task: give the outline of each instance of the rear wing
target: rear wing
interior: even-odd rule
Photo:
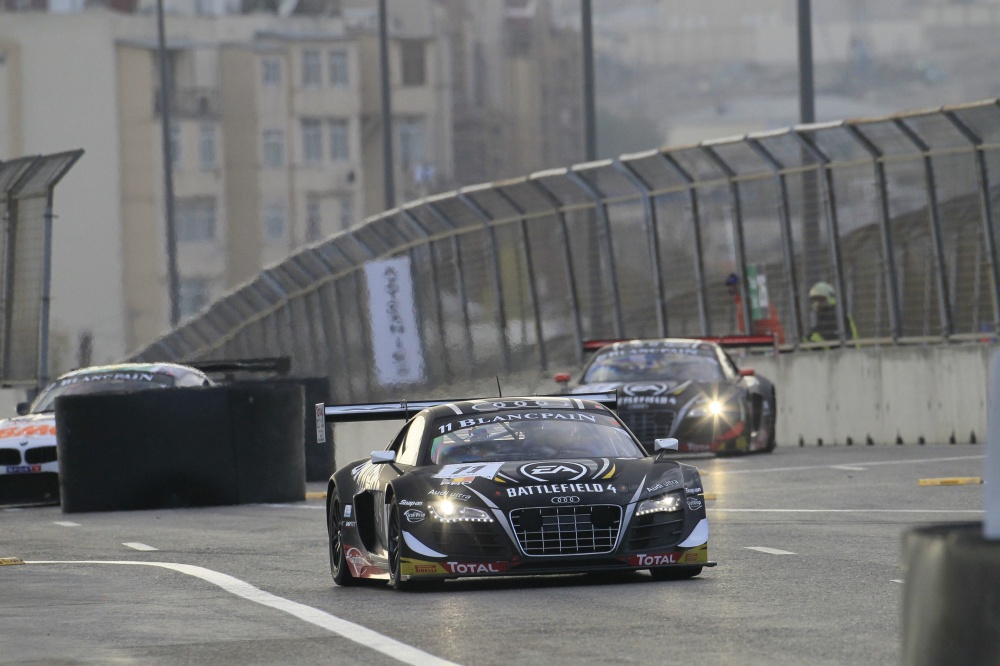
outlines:
[[[238,372],[264,373],[268,372],[283,376],[288,374],[291,368],[291,358],[287,356],[281,357],[270,357],[224,360],[212,360],[184,362],[184,364],[202,371],[207,374],[225,374],[227,380],[231,380],[234,374]]]
[[[561,401],[586,400],[600,403],[612,410],[616,410],[618,401],[617,392],[547,395],[506,398],[502,397],[475,399],[451,399],[366,403],[339,405],[315,404],[315,413],[317,442],[322,443],[326,442],[326,424],[391,420],[407,420],[421,410],[440,405],[471,401],[488,403],[492,402],[509,406],[517,406],[513,403],[524,401],[528,404],[547,399],[557,399]]]
[[[742,347],[777,347],[777,337],[766,335],[727,335],[725,336],[710,336],[682,338],[689,340],[698,340],[715,343],[727,348]],[[621,339],[607,339],[587,340],[583,341],[583,351],[590,353],[595,352],[604,346],[618,342],[629,342],[637,338],[623,338]]]

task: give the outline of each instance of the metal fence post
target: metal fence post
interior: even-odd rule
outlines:
[[[794,340],[793,345],[797,348],[804,335],[799,297],[800,291],[797,272],[795,267],[793,239],[787,178],[784,172],[785,167],[780,162],[759,140],[752,138],[747,138],[748,144],[768,165],[774,173],[779,196],[778,209],[782,232],[781,236],[784,266],[789,284],[787,296],[792,317],[793,336]]]
[[[1000,332],[1000,273],[990,192],[988,163],[984,154],[982,138],[975,134],[954,112],[945,110],[943,114],[974,147],[978,190],[980,202],[986,253],[991,273],[991,285],[993,300],[993,332]]]
[[[666,299],[660,259],[660,245],[654,199],[650,185],[629,165],[618,160],[614,160],[611,165],[624,176],[643,196],[644,220],[648,240],[651,265],[653,270],[653,286],[656,297],[656,310],[658,330],[660,337],[666,337],[668,333]]]
[[[707,296],[707,285],[704,262],[704,251],[701,230],[701,225],[699,201],[694,177],[683,168],[678,161],[668,153],[660,153],[668,166],[676,172],[687,185],[687,190],[691,209],[694,245],[694,253],[700,323],[703,337],[712,335]]]
[[[931,228],[931,234],[936,276],[936,283],[943,338],[947,338],[954,333],[954,325],[947,284],[946,269],[940,221],[940,212],[936,189],[936,181],[930,148],[922,138],[902,119],[893,119],[894,125],[915,145],[922,154]]]

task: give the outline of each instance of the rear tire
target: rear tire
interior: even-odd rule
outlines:
[[[668,581],[689,579],[700,574],[703,570],[703,566],[673,566],[671,567],[662,567],[650,569],[650,573],[653,579],[659,581]]]
[[[341,517],[341,508],[339,499],[336,495],[336,489],[331,487],[330,494],[332,498],[328,507],[328,523],[329,553],[331,573],[334,581],[338,586],[351,586],[359,584],[359,580],[353,576],[347,563],[343,541],[343,529]]]

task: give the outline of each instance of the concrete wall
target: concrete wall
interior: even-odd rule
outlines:
[[[989,360],[1000,344],[972,344],[913,347],[887,347],[735,357],[741,368],[752,368],[775,383],[779,412],[777,431],[778,447],[827,445],[866,444],[889,445],[902,444],[983,443],[986,439],[986,394]],[[403,422],[346,423],[333,427],[337,468],[385,447]],[[504,378],[504,395],[557,393],[559,389],[549,373]],[[454,388],[454,393],[400,396],[408,399],[480,396],[472,387]]]

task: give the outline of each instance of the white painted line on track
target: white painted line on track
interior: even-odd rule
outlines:
[[[958,509],[954,510],[946,509],[911,509],[907,510],[899,509],[772,509],[709,508],[708,511],[723,512],[772,513],[913,513],[948,514],[959,513],[982,514],[983,510]]]
[[[772,548],[764,547],[745,547],[746,549],[753,550],[769,554],[780,555],[794,555],[797,553]]]
[[[155,566],[180,572],[209,582],[236,596],[279,610],[402,662],[414,666],[460,666],[454,662],[445,660],[367,628],[312,607],[271,594],[239,579],[210,569],[192,565],[162,562],[118,561],[25,561],[27,565],[46,564],[101,564]]]
[[[54,521],[54,524],[65,527],[79,527],[82,525],[76,522],[68,521]]]
[[[158,551],[158,549],[152,546],[139,542],[125,542],[121,544],[134,550],[141,551]]]
[[[962,456],[907,460],[875,461],[850,464],[867,467],[875,466],[890,465],[920,464],[984,459],[986,455],[974,455],[972,456]],[[817,469],[827,469],[841,467],[841,465],[811,465],[809,466],[785,467],[757,469],[723,470],[718,470],[714,473],[723,474],[738,474],[795,471]]]

